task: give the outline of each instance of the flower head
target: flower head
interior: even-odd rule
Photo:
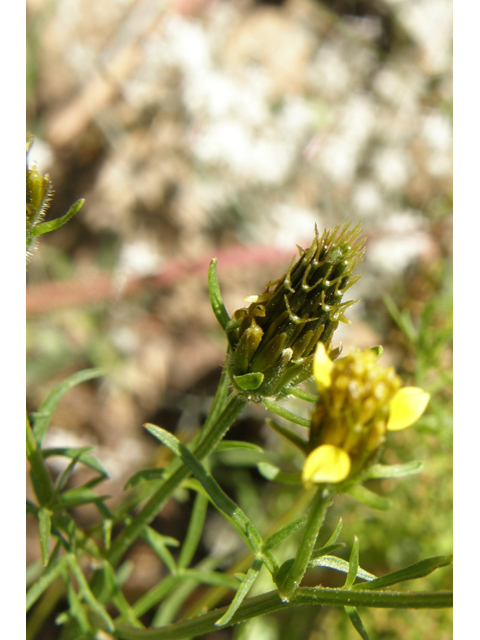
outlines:
[[[373,350],[354,350],[344,358],[332,362],[323,344],[319,343],[316,349],[313,367],[314,375],[320,395],[312,418],[309,443],[311,450],[303,467],[302,480],[307,487],[315,483],[337,483],[355,475],[371,462],[384,443],[386,431],[403,429],[413,424],[423,414],[430,397],[428,393],[417,387],[401,387],[401,382],[392,367],[383,367],[377,364],[378,356]]]
[[[353,269],[363,257],[363,241],[360,237],[360,225],[351,228],[346,224],[324,231],[321,237],[316,229],[314,241],[308,249],[299,249],[300,257],[279,280],[268,283],[263,294],[247,298],[248,308],[237,310],[228,324],[226,330],[232,353],[228,369],[233,385],[239,393],[246,393],[255,398],[277,395],[283,389],[310,376],[315,346],[320,341],[328,347],[339,321],[348,322],[342,313],[356,301],[341,302],[344,293],[361,276],[352,276]]]

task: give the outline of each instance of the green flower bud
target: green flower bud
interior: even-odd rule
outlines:
[[[33,142],[33,136],[27,134],[27,156],[26,179],[26,244],[27,252],[30,249],[34,239],[33,228],[41,223],[47,210],[53,194],[52,184],[49,179],[49,175],[42,176],[38,171],[36,166],[29,167],[28,162],[28,154]]]
[[[312,375],[312,361],[316,344],[320,341],[328,348],[331,342],[332,336],[340,321],[348,323],[343,314],[355,301],[342,302],[343,294],[361,276],[352,276],[353,269],[363,257],[364,241],[360,238],[361,224],[351,228],[348,223],[324,231],[320,237],[316,228],[312,245],[306,250],[299,248],[300,256],[296,263],[292,262],[286,274],[278,280],[267,284],[264,294],[246,299],[250,304],[248,308],[238,310],[225,327],[232,353],[228,367],[229,375],[236,390],[255,399],[287,393],[288,387],[295,385]]]

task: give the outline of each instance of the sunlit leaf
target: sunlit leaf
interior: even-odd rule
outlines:
[[[59,218],[39,224],[31,229],[31,235],[34,236],[41,235],[55,230],[66,224],[69,220],[75,216],[82,207],[85,201],[84,199],[80,199],[71,206],[67,213],[63,216]]]
[[[210,264],[208,274],[208,282],[210,301],[214,314],[222,329],[225,330],[227,324],[230,320],[230,317],[225,307],[218,282],[216,265],[218,260],[215,257]]]
[[[452,563],[453,557],[452,555],[434,557],[420,561],[403,569],[394,572],[385,576],[379,577],[367,584],[357,585],[352,588],[373,589],[381,589],[398,583],[403,581],[421,578],[431,573],[438,568],[448,566]]]

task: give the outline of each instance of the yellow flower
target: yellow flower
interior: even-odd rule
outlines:
[[[401,387],[401,382],[392,367],[383,367],[377,364],[378,357],[373,350],[354,350],[346,357],[332,363],[323,344],[318,342],[313,365],[314,375],[320,395],[312,418],[309,443],[312,449],[305,462],[302,474],[303,483],[308,487],[316,483],[339,483],[351,475],[355,475],[369,464],[384,443],[386,431],[400,430],[412,425],[423,414],[429,401],[430,395],[418,387]]]

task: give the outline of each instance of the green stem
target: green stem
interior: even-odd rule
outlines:
[[[33,611],[27,622],[26,633],[26,640],[33,640],[36,638],[43,626],[52,614],[59,601],[65,595],[65,584],[60,580],[55,580],[50,586],[43,595],[43,597]]]
[[[294,606],[309,605],[350,606],[384,608],[414,609],[427,608],[443,608],[452,606],[453,594],[447,591],[431,592],[352,591],[344,589],[308,588],[303,587],[297,590],[289,603],[282,601],[276,591],[251,598],[243,602],[226,626],[231,626],[252,618],[287,609]],[[124,640],[178,640],[196,637],[219,630],[215,623],[226,611],[226,606],[203,615],[161,628],[142,630],[118,626],[115,631],[115,637]]]
[[[331,503],[331,495],[321,484],[318,488],[313,499],[308,515],[303,535],[295,561],[291,570],[285,579],[282,585],[278,586],[283,601],[288,602],[292,597],[298,588],[305,573],[313,552],[317,537],[324,520],[327,510]]]
[[[222,586],[217,586],[209,589],[197,598],[193,604],[182,616],[182,618],[189,618],[199,616],[202,611],[209,610],[214,607],[229,594],[229,588]],[[292,522],[307,505],[309,500],[308,493],[303,490],[295,500],[292,505],[273,522],[269,526],[264,536],[265,540],[280,529]],[[234,576],[237,572],[246,573],[254,558],[254,554],[248,552],[242,557],[227,571],[227,575]]]
[[[144,526],[150,523],[157,514],[164,503],[183,480],[187,478],[191,472],[185,464],[175,470],[160,486],[150,498],[147,503],[131,522],[119,535],[113,543],[107,558],[112,565],[116,564],[130,545],[136,540]],[[227,401],[223,409],[219,414],[217,420],[210,424],[194,451],[195,458],[201,460],[210,454],[221,440],[235,419],[248,402],[245,398],[232,394]]]

